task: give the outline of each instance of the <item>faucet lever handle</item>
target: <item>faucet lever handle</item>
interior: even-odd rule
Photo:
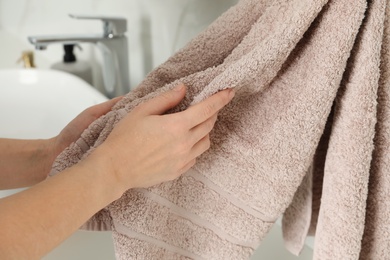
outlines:
[[[72,18],[79,19],[101,20],[102,20],[103,24],[104,35],[105,37],[122,36],[127,30],[127,22],[126,18],[113,16],[93,15],[82,15],[70,14],[68,15]]]

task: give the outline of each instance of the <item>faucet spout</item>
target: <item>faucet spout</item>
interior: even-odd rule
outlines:
[[[34,45],[36,49],[41,50],[42,50],[46,49],[48,45],[56,43],[65,44],[74,44],[87,42],[90,43],[95,43],[103,39],[104,37],[100,35],[52,35],[50,36],[29,36],[28,39],[30,43]]]
[[[101,19],[103,22],[103,26],[104,30],[103,34],[79,35],[62,35],[40,36],[29,36],[28,39],[30,43],[34,45],[36,50],[45,50],[50,44],[68,44],[91,43],[97,46],[102,53],[103,61],[103,77],[105,94],[110,98],[128,93],[130,91],[128,63],[128,45],[127,38],[124,34],[126,29],[126,19],[113,17],[78,16],[72,16],[72,18],[83,19]]]

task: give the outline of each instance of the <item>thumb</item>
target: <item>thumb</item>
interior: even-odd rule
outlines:
[[[160,115],[164,113],[168,110],[174,107],[179,104],[182,99],[184,98],[186,90],[185,86],[183,84],[179,84],[179,85],[172,89],[167,91],[148,101],[143,104],[142,105],[142,113],[148,115]]]

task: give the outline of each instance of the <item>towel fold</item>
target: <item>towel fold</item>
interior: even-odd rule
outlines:
[[[283,228],[287,248],[295,254],[299,253],[309,232],[315,232],[316,239],[314,259],[383,259],[387,253],[389,236],[380,225],[387,226],[389,206],[385,199],[388,192],[385,175],[387,169],[387,140],[389,88],[389,21],[385,19],[385,6],[388,13],[390,4],[384,0],[300,0],[241,0],[183,48],[148,75],[142,83],[114,106],[112,111],[93,122],[79,139],[60,154],[53,165],[52,175],[64,170],[86,157],[105,140],[117,122],[137,105],[183,82],[188,88],[186,98],[169,113],[181,111],[224,88],[235,88],[236,95],[233,101],[222,110],[211,136],[212,147],[198,159],[195,166],[176,180],[144,189],[133,189],[98,213],[85,224],[84,228],[96,230],[112,230],[117,259],[248,259],[277,219],[284,213]],[[366,211],[366,197],[370,202],[370,212]]]
[[[375,147],[372,160],[368,187],[369,193],[368,193],[364,234],[362,241],[362,252],[359,259],[385,259],[389,257],[390,253],[390,231],[389,233],[390,220],[389,216],[390,212],[390,177],[389,173],[390,165],[390,145],[389,141],[390,127],[390,5],[387,1],[384,34],[381,53],[380,75],[378,93],[378,100],[376,133],[374,140]]]

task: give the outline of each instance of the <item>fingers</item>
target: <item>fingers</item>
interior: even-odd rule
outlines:
[[[191,129],[190,132],[192,138],[190,139],[194,142],[192,143],[196,143],[210,133],[214,126],[217,119],[217,113],[216,113],[211,117],[209,118],[205,121]]]
[[[120,96],[113,98],[112,99],[107,101],[107,103],[111,104],[111,108],[113,106],[125,96],[123,95],[121,96]]]
[[[189,159],[188,163],[183,166],[179,172],[179,174],[182,174],[191,168],[196,162],[196,158],[198,157],[210,148],[210,141],[208,133],[206,136],[205,136],[198,142],[193,146],[189,155]]]
[[[159,115],[163,114],[168,110],[178,105],[185,95],[185,86],[182,84],[177,85],[174,89],[167,91],[152,99],[142,104],[136,108],[141,113],[145,115]]]
[[[187,164],[183,166],[180,172],[184,173],[194,165],[196,161],[196,158],[202,154],[210,148],[210,144],[209,133],[213,128],[217,119],[218,111],[231,101],[234,96],[234,90],[224,90],[214,95],[202,102],[182,112],[175,114],[189,120],[192,123],[189,125],[193,127],[189,131],[189,137],[194,145],[190,150]]]
[[[100,104],[96,105],[92,107],[95,113],[101,115],[105,114],[110,111],[113,106],[120,100],[124,97],[123,96],[119,96],[119,97],[114,98]]]
[[[187,118],[189,128],[192,128],[205,121],[211,117],[215,114],[227,104],[231,101],[234,96],[234,89],[226,89],[215,94],[211,96],[205,100],[193,106],[182,112],[183,118]]]
[[[92,106],[86,109],[83,113],[87,114],[87,115],[91,122],[95,120],[101,116],[104,115],[110,111],[111,111],[111,109],[117,102],[123,98],[123,96],[118,96],[120,97],[117,97],[99,104]]]
[[[191,158],[195,158],[199,156],[209,149],[210,147],[210,139],[208,133],[207,135],[203,137],[200,141],[195,144],[191,150],[190,157]]]
[[[186,172],[192,167],[195,165],[196,161],[196,159],[193,159],[189,162],[182,168],[181,169],[179,172],[180,175]]]

